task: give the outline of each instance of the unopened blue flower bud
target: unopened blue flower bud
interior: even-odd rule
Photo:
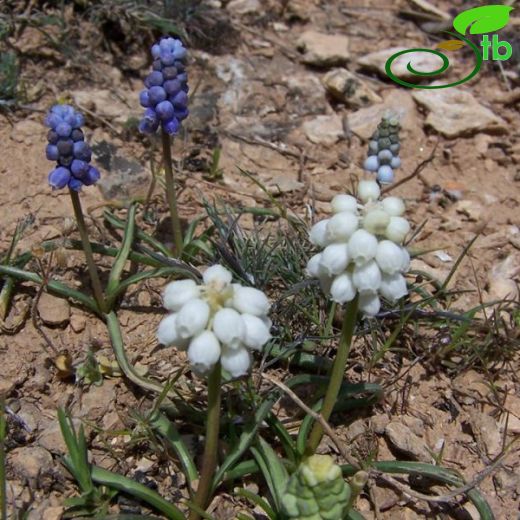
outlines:
[[[162,127],[165,132],[170,135],[174,135],[178,133],[180,127],[180,123],[179,122],[176,118],[171,118],[173,119],[163,122]]]
[[[46,148],[46,156],[48,160],[57,161],[59,156],[58,146],[52,144],[48,144]]]
[[[159,118],[164,121],[165,120],[171,120],[174,115],[174,108],[172,104],[168,101],[162,101],[162,102],[158,104],[155,108],[156,113]]]
[[[70,171],[66,168],[60,166],[49,173],[48,179],[49,183],[53,190],[56,189],[61,189],[65,187],[68,183],[71,177]]]

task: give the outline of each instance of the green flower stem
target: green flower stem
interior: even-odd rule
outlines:
[[[82,210],[79,195],[76,191],[69,189],[72,203],[82,242],[93,289],[95,298],[101,311],[106,313],[107,309],[103,293],[102,287],[94,259]]]
[[[172,230],[176,249],[176,256],[180,258],[182,254],[183,246],[183,239],[181,225],[177,207],[176,185],[173,172],[171,153],[171,145],[170,136],[161,129],[163,152],[163,160],[164,164],[167,198],[169,207],[172,226]]]
[[[208,507],[211,493],[213,479],[217,464],[218,445],[220,421],[221,393],[221,366],[219,361],[214,367],[208,378],[208,407],[205,446],[202,467],[199,482],[194,501],[197,506],[204,510]],[[188,520],[199,520],[200,516],[197,511],[192,510]]]
[[[343,322],[340,340],[335,360],[331,370],[329,383],[326,392],[321,410],[321,414],[325,421],[329,420],[342,384],[357,318],[359,296],[358,295],[346,306]],[[323,430],[321,425],[316,421],[307,442],[306,451],[307,456],[314,454],[318,446],[323,435]]]

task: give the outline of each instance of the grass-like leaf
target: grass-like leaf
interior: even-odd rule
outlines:
[[[130,205],[130,207],[128,211],[127,222],[124,232],[123,241],[111,270],[106,290],[108,306],[111,309],[118,293],[118,288],[124,268],[130,254],[135,232],[136,203]]]
[[[100,314],[99,308],[93,298],[91,298],[79,291],[77,291],[58,281],[50,280],[45,285],[48,292],[57,296],[73,299],[80,303],[93,312],[97,314]],[[44,282],[42,277],[35,273],[29,272],[15,267],[0,265],[0,275],[5,275],[10,276],[19,280],[32,282],[41,286]]]

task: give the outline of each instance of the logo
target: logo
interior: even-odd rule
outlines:
[[[435,89],[453,87],[469,81],[480,71],[483,60],[505,61],[512,56],[512,47],[509,42],[500,40],[497,34],[493,34],[490,39],[488,34],[499,30],[506,26],[509,21],[509,15],[513,7],[502,5],[492,5],[473,8],[462,12],[453,20],[453,26],[456,32],[444,31],[454,38],[440,42],[435,49],[419,48],[408,49],[395,53],[386,61],[385,70],[390,79],[403,86],[411,88],[430,89]],[[407,69],[412,75],[426,78],[441,74],[447,70],[450,64],[448,57],[445,53],[459,50],[465,46],[471,47],[476,61],[473,70],[464,78],[448,84],[440,85],[417,85],[396,76],[392,71],[392,65],[396,59],[408,53],[425,52],[438,56],[442,61],[442,65],[435,71],[427,72],[415,70],[410,61],[407,65]],[[474,35],[484,34],[480,43],[481,51],[478,46],[464,36],[468,33]]]

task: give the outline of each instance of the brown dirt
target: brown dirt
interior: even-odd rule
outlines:
[[[178,140],[174,154],[182,161],[180,207],[186,222],[201,212],[201,196],[247,206],[270,206],[265,194],[237,171],[237,166],[249,171],[267,186],[290,186],[277,199],[291,211],[307,219],[309,204],[315,204],[317,218],[323,218],[332,194],[349,188],[361,175],[366,142],[354,133],[327,147],[307,141],[301,123],[333,111],[348,121],[354,110],[327,98],[311,81],[320,80],[326,71],[303,65],[294,43],[305,28],[344,34],[350,38],[351,70],[356,72],[356,57],[391,46],[433,42],[414,23],[397,18],[398,10],[410,7],[407,3],[364,2],[363,7],[348,8],[336,1],[290,0],[284,15],[276,2],[249,15],[232,17],[240,33],[236,50],[230,55],[191,51],[190,85],[197,85],[184,141]],[[141,406],[139,392],[120,377],[106,379],[101,386],[82,386],[60,378],[55,364],[59,353],[67,352],[76,365],[84,360],[89,349],[113,359],[104,324],[77,306],[58,309],[48,298],[35,305],[36,287],[24,283],[17,293],[8,323],[29,312],[17,333],[0,335],[0,393],[5,391],[11,411],[26,424],[11,425],[8,457],[9,507],[32,503],[31,518],[60,518],[64,498],[76,494],[69,476],[54,460],[64,450],[56,426],[56,407],[65,406],[88,425],[93,460],[98,464],[130,476],[138,469],[158,483],[160,492],[169,500],[179,499],[171,489],[185,490],[178,468],[154,451],[130,446],[128,412]],[[417,267],[444,278],[475,233],[481,233],[451,282],[451,288],[460,291],[450,308],[462,311],[498,297],[492,281],[498,278],[519,281],[520,115],[500,72],[488,65],[465,89],[508,123],[505,134],[478,133],[448,140],[425,126],[426,113],[412,100],[411,92],[373,76],[366,78],[371,88],[397,110],[406,106],[398,180],[410,174],[435,149],[435,155],[418,176],[394,190],[407,200],[408,216],[416,226],[424,225],[412,245],[419,250],[440,248],[452,258],[448,262],[429,252]],[[400,366],[395,358],[378,365],[368,377],[377,382],[391,381],[383,403],[376,407],[371,418],[361,418],[348,427],[338,427],[338,434],[360,450],[367,449],[358,439],[372,439],[380,460],[404,455],[388,441],[387,425],[397,423],[412,431],[421,448],[439,454],[443,464],[471,480],[520,433],[520,392],[518,355],[509,363],[469,369],[452,378],[421,360],[405,359]],[[93,140],[112,142],[123,157],[136,158],[150,175],[141,140],[123,133],[126,117],[140,114],[134,98],[142,86],[139,77],[119,72],[114,56],[99,53],[90,82],[85,74],[75,83],[76,70],[39,55],[26,60],[23,75],[25,83],[33,86],[45,71],[46,79],[31,107],[2,118],[0,141],[4,144],[0,161],[1,252],[7,251],[18,221],[32,219],[16,250],[20,252],[36,247],[41,241],[77,234],[70,222],[72,212],[66,192],[51,193],[45,181],[50,165],[44,160],[45,132],[43,114],[58,96],[104,89],[116,94],[127,111],[119,120],[104,114],[104,107],[91,104],[87,132]],[[180,362],[172,351],[156,351],[155,328],[161,316],[160,297],[161,281],[132,287],[119,314],[130,359],[163,381]],[[500,520],[518,516],[520,489],[518,445],[512,443],[500,467],[478,485]],[[357,507],[369,518],[373,518],[373,500],[380,506],[382,518],[433,518],[431,506],[401,497],[383,487],[360,499]],[[62,260],[45,256],[41,261],[59,279],[87,291],[88,281],[82,253],[68,251]],[[108,203],[98,189],[86,189],[81,197],[85,208],[94,208],[89,224],[95,240],[113,241],[102,224],[100,205]],[[248,506],[224,492],[214,500],[213,513],[219,519],[233,518]],[[217,141],[222,148],[223,182],[206,181],[200,164],[206,164]],[[147,184],[102,171],[124,194],[146,194]],[[14,45],[28,53],[39,33],[26,31]],[[462,191],[461,200],[432,196],[432,186]],[[138,76],[147,73],[142,51],[133,49],[127,60],[139,64]],[[159,189],[153,198],[158,222],[167,214]],[[444,509],[453,518],[475,518],[476,513],[466,504],[466,510]],[[356,363],[366,359],[367,346],[360,340],[353,351]],[[422,343],[435,349],[437,339],[433,335]],[[451,4],[436,1],[436,6],[449,12]],[[511,78],[511,88],[518,88],[518,78]],[[301,87],[290,86],[296,77]],[[95,26],[86,32],[96,35]]]

